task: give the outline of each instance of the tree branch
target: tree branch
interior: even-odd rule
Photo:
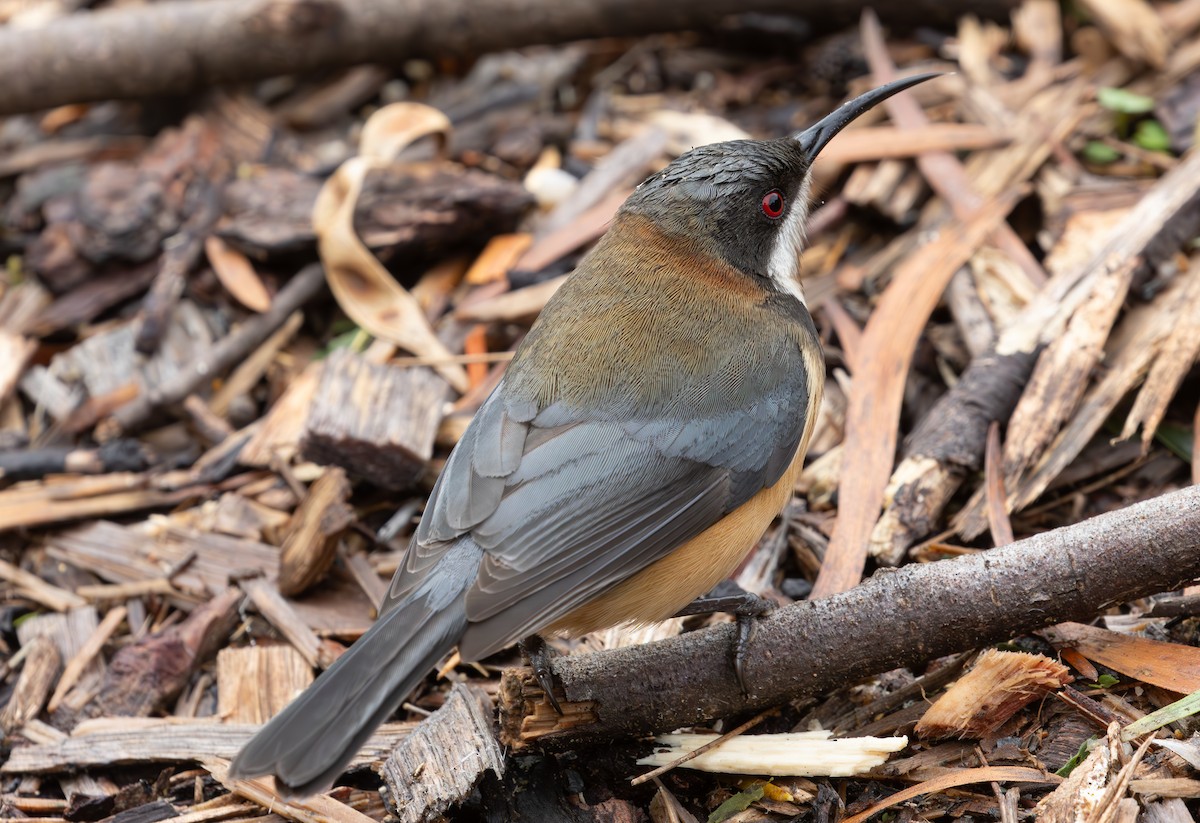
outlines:
[[[527,668],[506,672],[500,693],[504,742],[520,747],[538,739],[590,740],[665,731],[817,694],[869,675],[999,641],[1055,623],[1090,619],[1108,605],[1178,588],[1200,575],[1200,487],[1195,486],[973,556],[879,573],[860,586],[826,599],[793,604],[762,621],[748,649],[745,674],[754,694],[742,695],[732,667],[733,625],[727,624],[651,644],[555,660],[553,667],[568,702],[562,719],[549,709]]]
[[[185,93],[216,83],[240,82],[371,62],[396,65],[410,58],[473,55],[495,50],[608,36],[628,36],[683,29],[710,28],[729,15],[746,12],[780,12],[807,17],[822,28],[852,22],[864,6],[863,0],[698,0],[648,3],[641,0],[325,0],[181,0],[177,2],[129,7],[68,16],[39,29],[0,30],[0,115],[76,102]],[[989,19],[1006,19],[1016,0],[960,0],[954,3],[917,0],[880,9],[891,20],[906,19],[912,24],[953,26],[959,15],[969,12]]]

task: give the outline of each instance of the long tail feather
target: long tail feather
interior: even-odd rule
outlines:
[[[375,625],[295,700],[263,727],[247,744],[232,762],[229,775],[238,779],[273,774],[280,790],[290,796],[307,796],[328,787],[339,776],[367,738],[390,715],[433,666],[461,639],[467,623],[463,594],[474,576],[459,564],[442,561],[411,594],[385,611]]]

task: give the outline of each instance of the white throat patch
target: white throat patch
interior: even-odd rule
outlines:
[[[767,267],[768,275],[779,290],[797,298],[803,305],[807,306],[799,280],[799,260],[805,238],[804,230],[808,214],[809,195],[811,183],[811,175],[806,175],[797,193],[796,201],[791,204],[782,226],[778,230],[774,247],[771,252]]]

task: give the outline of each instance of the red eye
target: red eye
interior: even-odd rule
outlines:
[[[762,199],[761,204],[761,209],[764,215],[771,219],[778,219],[783,213],[785,206],[785,200],[782,194],[779,190],[770,190]]]

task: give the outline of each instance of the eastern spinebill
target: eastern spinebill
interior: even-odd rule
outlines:
[[[611,226],[547,305],[448,459],[373,627],[305,691],[256,734],[235,758],[229,774],[240,778],[272,774],[283,794],[304,796],[332,784],[368,736],[456,644],[464,660],[483,659],[528,636],[560,633],[578,635],[626,622],[645,623],[669,618],[729,576],[790,499],[820,404],[825,374],[822,350],[798,280],[812,162],[829,140],[851,121],[882,100],[935,75],[919,75],[869,90],[796,135],[770,140],[736,140],[690,150],[642,183],[617,212]]]

